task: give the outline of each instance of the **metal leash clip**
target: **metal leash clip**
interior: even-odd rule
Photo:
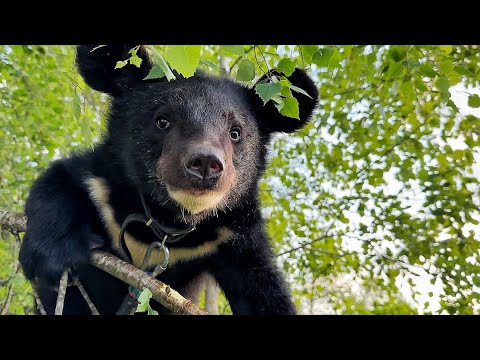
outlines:
[[[165,236],[162,242],[156,241],[151,243],[148,247],[146,252],[140,269],[154,278],[166,270],[168,265],[169,259],[169,249],[164,245],[169,235],[165,235]],[[129,314],[131,315],[134,313],[138,303],[137,299],[141,292],[140,290],[130,286],[129,289],[129,293],[125,297],[118,311],[117,310],[117,315],[125,315]],[[157,248],[161,251],[163,251],[164,257],[163,262],[155,267],[152,273],[147,271],[149,261],[155,248]]]
[[[169,252],[168,247],[165,246],[165,243],[169,235],[165,235],[163,240],[161,243],[158,241],[152,242],[148,247],[146,252],[140,269],[145,272],[147,272],[148,264],[154,249],[157,248],[164,253],[164,257],[163,262],[155,267],[154,271],[149,274],[153,277],[157,276],[166,270],[169,262]]]

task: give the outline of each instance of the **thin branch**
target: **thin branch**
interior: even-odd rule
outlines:
[[[267,69],[267,72],[270,72],[270,70],[267,62],[263,52],[259,46],[258,48],[261,54]]]
[[[239,56],[234,62],[230,68],[229,71],[229,73],[231,73],[233,69],[245,56],[246,55],[255,47],[253,46],[252,46],[244,52],[244,55]]]
[[[319,241],[324,240],[331,237],[337,236],[341,236],[343,234],[328,234],[328,229],[327,232],[323,235],[313,240],[302,244],[298,246],[277,254],[277,257],[287,254],[306,247],[311,245]]]
[[[199,308],[189,300],[187,300],[169,286],[148,275],[134,266],[106,252],[100,251],[94,251],[91,255],[91,264],[130,285],[140,289],[148,288],[153,293],[153,298],[171,311],[183,314],[200,315],[207,315],[206,311]],[[20,232],[25,232],[27,219],[23,214],[8,211],[0,209],[0,226],[7,230],[16,229]]]
[[[85,289],[83,285],[81,283],[78,278],[74,278],[74,283],[78,288],[80,292],[84,298],[87,304],[91,310],[93,315],[99,315],[99,313],[88,294]]]
[[[338,219],[339,219],[340,215],[346,207],[349,202],[350,201],[345,201],[347,202],[344,202],[339,210],[338,214],[332,221],[328,227],[325,231],[325,234],[318,238],[308,242],[302,244],[296,247],[278,254],[277,253],[277,257],[284,255],[311,245],[316,242],[323,240],[330,237],[337,236],[341,236],[345,234],[346,233],[341,233],[329,235],[330,230],[331,230]],[[353,186],[350,192],[350,197],[351,195],[353,190]]]
[[[254,54],[255,60],[257,64],[260,69],[264,74],[265,75],[270,79],[270,77],[269,73],[264,71],[262,67],[260,66],[260,62],[259,62],[257,57],[256,50],[257,46],[254,45],[253,48],[254,46]],[[267,69],[268,71],[268,66]]]
[[[38,310],[39,310],[41,315],[47,315],[47,314],[43,305],[39,297],[35,288],[33,286],[33,293],[37,306]]]
[[[432,276],[441,274],[442,273],[436,270],[430,271],[432,270],[426,270],[423,266],[416,264],[411,264],[384,254],[378,252],[374,250],[374,254],[363,253],[357,252],[355,251],[350,253],[355,254],[361,254],[370,258],[375,257],[380,257],[402,266],[402,268],[407,270],[411,272],[418,277],[422,275],[417,273],[411,268],[416,268],[421,269],[428,273],[428,274]],[[359,237],[352,235],[343,235],[348,238],[363,242],[380,242],[385,239],[371,238],[373,239],[363,239]]]
[[[14,244],[14,251],[13,249],[14,256],[14,260],[11,274],[10,279],[11,279],[15,276],[19,269],[18,252],[18,248],[21,240],[17,232],[16,232],[12,235],[14,235],[16,240]],[[14,291],[14,284],[10,283],[7,290],[7,295],[0,311],[0,315],[6,315],[8,311],[11,302],[13,298]]]
[[[305,61],[303,51],[301,45],[296,45],[298,48],[301,56],[302,62],[302,69],[305,69]]]
[[[68,281],[68,269],[65,269],[60,280],[58,291],[57,300],[55,310],[55,315],[62,315],[64,306],[64,302],[65,298],[67,285]]]

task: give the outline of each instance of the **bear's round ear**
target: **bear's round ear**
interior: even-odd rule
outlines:
[[[298,102],[299,106],[299,119],[289,117],[282,115],[271,100],[264,105],[262,100],[255,92],[254,87],[250,91],[252,100],[254,104],[254,108],[260,121],[261,130],[267,133],[276,132],[283,132],[290,133],[300,129],[308,122],[318,102],[318,90],[312,79],[302,70],[297,68],[288,79],[292,85],[304,90],[310,96],[307,96],[299,92],[292,91],[292,94]],[[259,83],[274,75],[279,76],[278,72],[272,71],[264,76],[256,83]]]
[[[142,59],[140,67],[130,64],[128,64],[121,68],[115,69],[117,62],[125,60],[130,57],[129,51],[138,45],[107,45],[103,46],[87,45],[78,45],[76,53],[76,58],[75,62],[79,72],[90,87],[96,90],[113,95],[118,95],[125,91],[130,89],[137,83],[147,76],[152,66],[146,47],[139,46],[137,52],[137,56]]]

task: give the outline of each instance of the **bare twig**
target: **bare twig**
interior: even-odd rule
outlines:
[[[21,240],[17,232],[14,232],[13,234],[16,240],[14,244],[14,251],[13,249],[14,256],[14,260],[11,273],[10,278],[11,279],[15,276],[19,268],[18,253],[18,248]],[[6,315],[13,297],[14,291],[14,284],[10,283],[7,289],[7,295],[0,311],[0,315]]]
[[[62,315],[64,306],[64,302],[65,298],[67,285],[68,281],[68,269],[65,269],[60,280],[58,291],[57,300],[55,310],[55,315]]]
[[[74,283],[78,288],[92,312],[93,315],[99,315],[99,313],[88,294],[85,289],[83,285],[81,283],[78,278],[74,278]]]
[[[300,45],[296,45],[298,48],[301,56],[302,62],[302,69],[305,69],[305,61],[303,51],[301,46]]]
[[[256,50],[257,46],[255,44],[253,47],[254,50],[254,54],[255,60],[257,64],[260,69],[264,74],[265,75],[270,79],[270,77],[269,73],[263,70],[264,69],[260,66],[260,62],[259,62],[257,57]],[[268,67],[267,66],[267,70],[268,72]]]
[[[93,251],[91,258],[91,264],[96,267],[129,284],[140,289],[148,288],[153,294],[153,298],[171,311],[178,312],[182,314],[204,315],[208,312],[199,308],[189,300],[185,299],[176,291],[172,289],[167,285],[148,275],[134,266],[108,253],[101,251]],[[23,214],[0,209],[0,226],[11,232],[16,228],[16,232],[25,232],[27,219]]]
[[[33,293],[37,306],[38,310],[40,311],[41,315],[47,315],[47,314],[36,291],[36,290],[33,286]]]
[[[278,254],[277,253],[277,257],[287,254],[306,247],[311,245],[319,241],[324,240],[331,237],[337,236],[341,236],[343,234],[328,234],[328,230],[325,234],[311,241],[303,243],[300,245],[285,251]]]
[[[261,54],[267,69],[268,74],[270,71],[268,64],[265,57],[264,53],[261,49],[261,48],[257,46],[257,47],[259,50]]]
[[[229,73],[231,73],[233,69],[245,56],[246,55],[253,49],[254,49],[254,46],[252,46],[244,52],[244,55],[239,56],[234,62],[230,68]]]

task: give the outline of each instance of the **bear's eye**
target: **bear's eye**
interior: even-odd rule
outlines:
[[[170,125],[169,121],[165,119],[166,118],[159,116],[156,120],[156,125],[158,128],[163,130],[168,128]]]
[[[238,127],[232,127],[230,131],[230,138],[233,139],[231,140],[236,142],[239,141],[241,138],[241,129]]]

